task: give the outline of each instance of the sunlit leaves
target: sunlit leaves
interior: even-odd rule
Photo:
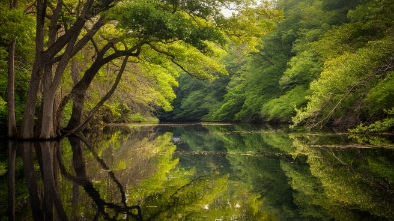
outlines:
[[[204,42],[206,40],[217,42],[224,45],[224,36],[213,24],[206,20],[197,17],[193,17],[182,11],[173,11],[163,8],[165,6],[160,4],[138,3],[126,3],[117,10],[118,15],[114,15],[119,21],[118,26],[133,36],[139,38],[147,40],[155,40],[172,41],[181,40],[203,51],[206,46]]]
[[[0,37],[1,41],[11,41],[12,37],[17,36],[19,41],[20,41],[19,46],[26,49],[27,45],[22,45],[25,44],[30,43],[34,34],[34,22],[33,18],[25,13],[23,8],[13,9],[11,10],[2,8],[2,12],[0,16],[0,29],[1,33]],[[6,6],[1,6],[4,7]]]
[[[291,118],[295,113],[295,107],[303,106],[306,102],[305,96],[306,96],[308,90],[302,86],[297,86],[285,94],[277,98],[273,99],[268,102],[264,104],[261,112],[262,116],[266,118],[268,121],[291,122]]]
[[[278,11],[273,10],[262,7],[257,7],[255,8],[248,8],[248,9],[239,11],[237,14],[233,14],[230,18],[221,22],[221,26],[225,28],[224,29],[228,35],[231,41],[235,43],[240,45],[245,44],[248,49],[244,52],[256,51],[256,46],[259,44],[262,37],[273,30],[275,26],[274,20],[279,21],[282,14]]]
[[[172,108],[169,103],[174,97],[171,87],[177,84],[171,79],[180,73],[185,72],[198,79],[204,79],[213,80],[217,74],[228,74],[221,60],[226,53],[222,48],[230,39],[251,48],[246,50],[246,53],[256,46],[256,42],[260,37],[273,29],[273,20],[278,19],[280,13],[276,11],[262,7],[248,9],[250,3],[244,1],[236,3],[242,6],[236,19],[232,18],[226,19],[220,14],[219,9],[224,2],[210,1],[205,2],[199,1],[189,1],[185,2],[175,1],[126,1],[119,4],[109,13],[109,17],[117,20],[115,29],[119,37],[125,38],[121,42],[131,45],[141,42],[145,44],[139,57],[137,72],[146,76],[154,82],[149,83],[137,76],[130,76],[131,82],[138,82],[139,84],[132,83],[133,87],[122,84],[135,94],[133,103],[138,103],[142,106],[159,107],[167,111]],[[234,39],[228,37],[232,31],[239,32]],[[155,86],[156,90],[149,90],[140,84],[142,82],[149,87]],[[205,99],[207,105],[210,101],[214,102],[214,97]],[[104,32],[104,36],[112,32]],[[152,77],[156,74],[161,77]],[[148,93],[140,93],[144,90]],[[126,105],[133,109],[132,105]],[[147,110],[153,111],[152,107]],[[135,89],[139,87],[144,89]]]
[[[312,45],[325,62],[323,71],[318,79],[311,84],[311,88],[313,93],[305,110],[299,112],[293,120],[296,124],[300,123],[303,119],[309,119],[313,122],[310,126],[323,125],[336,118],[338,125],[355,126],[356,121],[365,120],[370,120],[382,113],[383,109],[392,107],[389,103],[388,99],[390,92],[390,78],[391,65],[393,53],[392,49],[393,45],[391,32],[389,31],[392,24],[381,15],[388,16],[392,12],[386,11],[384,5],[388,3],[384,1],[369,1],[369,2],[358,6],[355,10],[349,12],[349,16],[353,22],[341,25],[326,32],[325,36],[320,40]],[[363,119],[362,111],[369,111],[370,116],[366,119]],[[383,25],[385,28],[379,27]]]
[[[381,78],[381,80],[375,85],[371,88],[369,92],[366,96],[364,101],[368,104],[368,109],[370,113],[374,115],[376,114],[380,114],[385,110],[391,109],[394,105],[390,102],[394,95],[394,72],[392,71],[388,73],[386,77]]]
[[[307,50],[300,53],[296,56],[292,57],[288,64],[289,66],[283,74],[283,75],[279,81],[279,84],[284,88],[291,88],[297,85],[306,85],[308,84],[317,77],[318,77],[321,71],[322,67],[322,63],[319,59],[317,53],[312,50]]]
[[[118,89],[110,100],[111,105],[120,104],[120,109],[121,117],[115,121],[122,122],[135,121],[136,114],[147,117],[152,117],[154,109],[160,107],[166,110],[172,110],[171,101],[176,97],[173,91],[173,87],[177,85],[175,77],[175,70],[172,69],[169,61],[158,61],[161,65],[154,64],[147,62],[141,62],[129,65],[129,70],[124,74],[123,79]],[[152,59],[156,59],[153,56]],[[167,64],[167,68],[164,66]]]
[[[325,124],[332,116],[337,117],[344,114],[345,108],[350,107],[354,105],[363,98],[370,88],[377,84],[377,79],[388,74],[387,72],[379,67],[384,67],[391,62],[392,57],[394,53],[392,45],[393,45],[392,36],[381,40],[371,41],[363,48],[354,53],[346,53],[333,59],[326,61],[324,69],[319,79],[311,84],[312,95],[309,98],[309,103],[303,113],[299,113],[293,120],[296,124],[309,117],[321,114],[312,126],[316,126],[320,124]]]

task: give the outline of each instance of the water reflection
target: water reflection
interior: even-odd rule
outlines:
[[[8,169],[1,173],[1,205],[0,218],[14,220],[237,220],[394,220],[394,154],[389,137],[378,143],[389,148],[371,148],[378,140],[343,135],[317,134],[289,134],[275,128],[258,128],[250,126],[224,125],[179,125],[160,126],[111,128],[103,134],[92,134],[87,137],[71,137],[60,142],[20,143],[8,142],[8,159],[2,159],[0,167]]]

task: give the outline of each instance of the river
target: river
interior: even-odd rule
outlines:
[[[370,220],[394,220],[394,148],[392,136],[358,136],[347,134],[323,133],[290,133],[284,128],[274,128],[267,126],[220,124],[168,124],[164,125],[130,125],[110,127],[99,133],[90,134],[85,137],[73,137],[57,142],[22,143],[12,142],[3,145],[0,160],[0,220],[12,219],[19,220],[203,220],[211,221],[242,220],[316,221],[343,220],[349,221]]]

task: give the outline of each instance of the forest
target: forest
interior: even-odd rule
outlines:
[[[161,114],[162,119],[180,121],[188,120],[195,121],[212,121],[289,123],[293,127],[299,126],[311,129],[319,129],[329,127],[344,131],[350,129],[354,132],[374,132],[392,131],[394,125],[393,108],[394,87],[393,70],[394,66],[393,59],[393,21],[394,1],[334,0],[295,0],[291,1],[278,1],[274,7],[283,13],[283,19],[277,23],[275,29],[263,37],[256,49],[246,56],[232,49],[223,61],[229,73],[229,76],[220,76],[210,82],[202,82],[182,74],[179,79],[179,87],[175,90],[177,96],[173,103],[174,111]]]
[[[394,37],[394,0],[288,0],[268,1],[238,0],[201,1],[189,0],[80,0],[12,0],[0,2],[0,121],[8,136],[23,139],[53,139],[97,125],[116,123],[174,121],[178,122],[191,121],[268,123],[285,123],[293,127],[316,129],[328,127],[355,132],[386,132],[394,129]],[[231,9],[232,15],[223,15],[223,9]]]

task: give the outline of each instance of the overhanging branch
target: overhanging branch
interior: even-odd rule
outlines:
[[[163,54],[170,58],[171,62],[175,64],[177,66],[183,71],[193,77],[200,80],[204,80],[204,78],[203,77],[199,77],[195,75],[189,71],[182,65],[178,62],[176,60],[176,56],[168,52],[161,50],[155,46],[149,43],[147,43],[153,50],[161,54]]]
[[[126,67],[128,60],[129,56],[126,56],[123,61],[122,65],[119,71],[116,79],[112,87],[107,93],[96,105],[89,113],[84,121],[79,125],[66,133],[64,136],[67,136],[79,130],[85,126],[91,119],[98,110],[112,95],[115,91],[120,81]]]

